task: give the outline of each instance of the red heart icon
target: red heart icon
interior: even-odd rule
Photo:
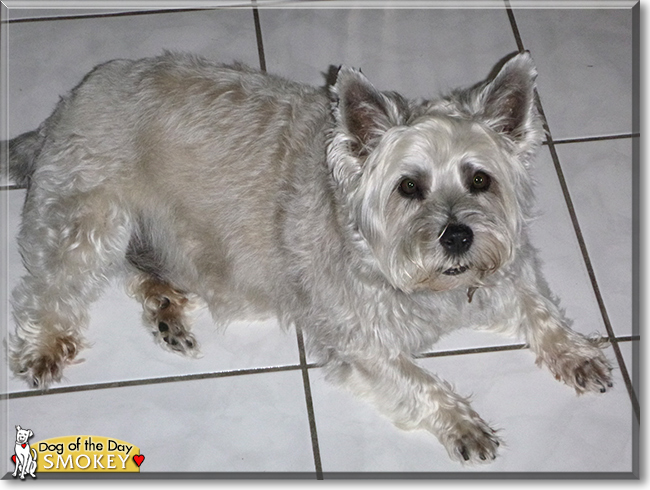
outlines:
[[[133,459],[139,468],[145,458],[144,455],[135,455],[134,454]]]
[[[12,458],[13,463],[16,463],[16,455],[14,455],[16,454],[12,455],[11,460]]]
[[[22,448],[25,448],[26,446],[25,442],[23,445],[22,443]]]

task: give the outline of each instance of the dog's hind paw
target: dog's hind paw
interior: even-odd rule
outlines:
[[[155,337],[161,340],[163,345],[176,352],[194,357],[198,354],[198,343],[192,334],[186,330],[182,322],[168,320],[166,321],[162,320],[158,321],[157,330],[153,332]]]
[[[143,304],[143,318],[154,337],[162,347],[171,351],[192,357],[200,357],[199,344],[189,330],[190,319],[187,313],[196,307],[196,301],[183,292],[176,289],[169,283],[145,274],[135,276],[129,288],[130,293]]]
[[[25,349],[21,352],[12,352],[10,356],[10,365],[15,376],[26,381],[30,387],[37,389],[45,389],[53,383],[62,381],[64,367],[72,362],[80,348],[80,342],[71,336],[60,336],[38,349],[30,350]]]

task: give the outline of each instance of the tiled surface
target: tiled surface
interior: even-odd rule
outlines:
[[[504,10],[457,10],[367,9],[351,10],[329,9],[269,9],[260,11],[261,24],[268,70],[312,84],[324,85],[322,74],[330,65],[337,66],[344,64],[359,68],[382,90],[396,90],[410,97],[431,97],[449,89],[473,84],[485,78],[499,59],[516,51],[517,46],[511,33],[507,15]]]
[[[632,45],[631,41],[632,21],[631,9],[579,10],[561,9],[553,10],[517,9],[515,4],[515,15],[524,46],[532,52],[540,73],[539,80],[540,95],[551,130],[555,138],[568,138],[632,132],[632,109]]]
[[[571,191],[579,221],[614,330],[617,335],[632,335],[632,305],[630,293],[632,286],[632,244],[629,238],[632,233],[632,181],[629,174],[629,163],[632,158],[632,141],[628,139],[610,141],[598,141],[558,145],[557,152],[563,164],[564,175]]]
[[[8,129],[10,137],[34,128],[51,113],[60,95],[65,94],[80,81],[85,74],[98,64],[115,58],[138,58],[163,54],[163,50],[184,51],[229,62],[235,59],[258,67],[257,47],[251,10],[218,9],[210,11],[187,12],[117,17],[75,19],[9,24],[8,28],[8,110],[10,114],[20,112],[20,117],[9,117]]]
[[[632,403],[622,376],[632,368],[631,341],[618,342],[624,363],[615,370],[615,389],[604,396],[578,396],[538,368],[529,350],[498,350],[519,340],[460,330],[433,347],[436,353],[471,348],[494,348],[487,352],[427,358],[418,362],[454,384],[461,395],[473,395],[474,409],[501,431],[507,445],[493,464],[472,469],[450,461],[441,445],[429,434],[401,432],[365,404],[323,381],[320,368],[309,368],[312,399],[305,395],[295,332],[281,332],[273,321],[233,325],[221,334],[203,312],[194,326],[205,357],[193,361],[160,350],[140,323],[140,307],[115,284],[95,307],[87,337],[95,345],[81,355],[86,361],[68,369],[63,386],[75,391],[25,397],[21,383],[9,378],[7,388],[13,398],[5,400],[7,437],[2,444],[10,449],[14,424],[32,428],[38,440],[59,435],[94,433],[134,442],[148,458],[141,471],[217,472],[291,471],[311,477],[339,472],[450,472],[461,476],[468,472],[629,472],[632,467]],[[470,85],[486,77],[497,62],[518,48],[505,8],[487,10],[425,9],[260,9],[259,16],[267,70],[321,86],[330,65],[348,64],[359,67],[382,89],[396,89],[409,96],[432,96],[451,87]],[[115,57],[136,58],[160,53],[164,49],[190,51],[222,61],[237,59],[259,67],[258,48],[252,9],[223,10],[15,23],[1,26],[8,31],[8,132],[10,137],[35,127],[48,115],[58,99],[94,65]],[[631,132],[631,10],[525,10],[513,3],[515,20],[525,48],[530,50],[538,66],[540,96],[554,139],[617,135]],[[631,138],[555,145],[606,312],[616,336],[632,334],[631,275]],[[560,298],[577,331],[607,333],[548,146],[542,147],[535,169],[540,216],[531,229],[549,284]],[[7,280],[10,288],[22,272],[14,240],[24,190],[2,190],[8,202]],[[138,380],[203,374],[207,378],[138,385]],[[187,455],[188,434],[200,434],[196,459]],[[129,382],[137,385],[88,390],[84,387],[107,382]],[[13,11],[12,17],[28,18],[39,13]],[[613,348],[607,349],[608,358],[617,361]]]
[[[591,395],[577,397],[572,390],[556,382],[548,372],[537,367],[530,351],[522,350],[433,358],[420,361],[422,366],[451,382],[460,395],[472,395],[472,406],[504,439],[505,445],[494,462],[486,466],[464,467],[462,471],[513,472],[567,472],[630,471],[632,409],[618,372],[615,379],[618,389],[604,396]],[[459,472],[459,465],[449,460],[446,452],[433,436],[425,432],[399,433],[390,423],[361,401],[331,386],[316,370],[312,375],[312,387],[323,469],[334,472]]]
[[[91,392],[71,393],[13,400],[9,402],[8,419],[34,430],[36,441],[62,435],[75,434],[103,435],[135,444],[147,458],[141,471],[162,472],[231,472],[252,471],[313,472],[313,458],[300,372],[292,371],[153,385],[121,388]]]

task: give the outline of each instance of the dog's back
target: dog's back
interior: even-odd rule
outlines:
[[[59,103],[56,110],[39,129],[10,141],[11,173],[20,184],[32,181],[39,186],[41,196],[49,194],[57,200],[70,199],[100,209],[120,208],[122,228],[144,242],[145,250],[137,253],[155,255],[159,275],[172,278],[179,287],[196,288],[214,304],[229,303],[215,298],[237,291],[236,297],[246,296],[250,304],[266,309],[277,300],[274,278],[286,271],[286,263],[274,252],[281,248],[283,223],[287,218],[286,208],[295,213],[299,206],[288,203],[323,190],[325,166],[326,126],[330,123],[329,98],[325,91],[255,71],[241,64],[221,65],[188,55],[166,53],[162,56],[140,60],[113,60],[97,67]]]

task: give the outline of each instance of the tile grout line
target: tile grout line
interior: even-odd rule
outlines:
[[[180,375],[173,376],[105,382],[90,384],[77,385],[54,388],[0,394],[0,400],[23,398],[35,396],[41,396],[107,389],[162,384],[176,382],[191,381],[256,374],[280,372],[298,370],[303,367],[299,365],[286,365],[282,366],[255,368],[249,368],[227,371],[221,371]]]
[[[567,144],[589,142],[594,142],[615,140],[624,139],[635,139],[640,137],[640,133],[625,133],[623,134],[610,135],[600,136],[593,136],[570,138],[554,139],[553,143],[556,145],[561,144]],[[546,145],[548,144],[545,140],[542,144]]]
[[[599,309],[620,369],[630,397],[637,420],[640,420],[640,408],[638,399],[635,392],[617,340],[599,287],[595,273],[578,220],[576,211],[575,210],[554,144],[549,130],[547,137],[549,148],[562,190],[583,259]]]
[[[257,6],[257,0],[251,0],[252,5],[256,38],[259,60],[260,66],[260,70],[266,73],[266,63],[263,42],[262,34],[261,25],[259,14],[259,10]]]
[[[217,8],[193,8],[175,9],[157,9],[134,11],[113,12],[93,14],[86,14],[68,15],[45,17],[33,17],[3,20],[0,24],[13,24],[24,23],[45,22],[61,20],[75,20],[92,19],[137,16],[166,14],[196,12],[217,10]]]
[[[514,35],[518,50],[520,53],[525,51],[525,50],[515,18],[509,0],[504,0],[507,15]]]
[[[535,92],[536,104],[542,118],[547,138],[547,143],[571,220],[582,256],[603,321],[629,396],[637,421],[640,421],[640,406],[616,337],[603,299],[581,229],[572,199],[569,191],[546,117],[541,102],[537,89]],[[525,50],[509,0],[505,0],[507,12],[520,53]]]
[[[617,140],[622,139],[636,139],[640,138],[640,133],[636,132],[631,133],[615,134],[596,136],[554,139],[553,144],[555,145],[581,143]],[[0,184],[0,191],[5,191],[26,189],[26,186],[24,186],[13,184]],[[266,69],[263,50],[263,46],[261,46],[262,52],[261,51],[260,63]],[[548,141],[544,141],[541,145],[548,146]],[[261,40],[261,30],[260,32],[260,42]]]
[[[323,480],[323,474],[320,453],[315,416],[308,369],[309,365],[307,364],[302,331],[300,327],[296,326],[296,331],[299,353],[300,363],[300,367],[302,374],[309,425],[316,475],[316,480]]]
[[[311,389],[308,370],[309,366],[306,361],[303,334],[299,326],[295,327],[297,339],[301,372],[302,376],[308,420],[316,477],[317,480],[322,480],[323,476],[318,439]],[[257,0],[251,0],[259,62],[261,71],[266,73],[266,63],[261,25]]]
[[[34,390],[18,392],[4,393],[0,394],[0,400],[23,398],[77,392],[126,387],[142,386],[175,382],[192,381],[258,374],[300,370],[305,369],[317,369],[323,366],[316,363],[309,363],[305,362],[304,366],[300,364],[266,367],[236,369],[236,370],[189,374],[164,377],[148,378],[68,386],[43,390]],[[491,346],[426,352],[415,356],[415,359],[423,359],[435,357],[443,357],[498,352],[527,349],[528,345],[524,343]],[[640,335],[617,336],[618,343],[640,341]]]

